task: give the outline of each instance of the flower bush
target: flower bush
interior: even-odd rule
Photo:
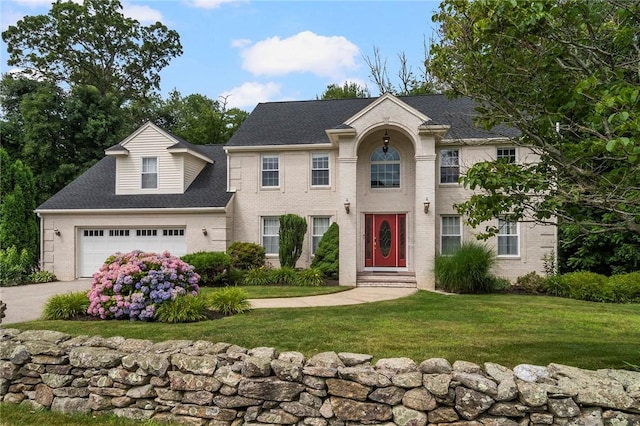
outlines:
[[[87,311],[89,315],[98,316],[103,319],[127,319],[148,321],[154,319],[156,307],[162,303],[187,294],[197,295],[199,288],[198,283],[200,278],[192,266],[167,252],[160,254],[134,251],[126,254],[118,253],[108,258],[98,271],[93,276],[92,287],[88,294],[90,304]]]

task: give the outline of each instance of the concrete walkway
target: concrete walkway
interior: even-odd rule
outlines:
[[[91,287],[91,279],[81,279],[73,281],[37,284],[9,287],[0,287],[0,299],[7,304],[7,310],[0,327],[13,323],[35,320],[39,318],[46,302],[52,295],[80,291],[88,291]],[[336,306],[360,304],[395,299],[408,296],[417,292],[417,288],[359,287],[350,290],[326,295],[286,298],[260,299],[250,299],[252,308],[299,308],[321,306]]]

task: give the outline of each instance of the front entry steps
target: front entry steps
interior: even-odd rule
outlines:
[[[414,273],[400,272],[362,272],[357,275],[356,287],[398,287],[417,288],[417,283],[416,278]]]

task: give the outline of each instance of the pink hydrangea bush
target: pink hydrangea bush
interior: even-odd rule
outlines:
[[[92,287],[88,294],[90,303],[87,313],[93,316],[98,316],[102,319],[125,319],[149,321],[153,320],[157,305],[187,294],[197,295],[199,288],[198,283],[201,277],[194,271],[194,267],[165,251],[161,254],[134,251],[126,254],[117,253],[109,258],[93,276]]]

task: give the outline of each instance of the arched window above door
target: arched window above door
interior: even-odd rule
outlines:
[[[400,188],[400,156],[397,150],[390,146],[385,154],[382,147],[378,147],[372,154],[370,160],[370,178],[371,176],[370,182],[371,188]]]

